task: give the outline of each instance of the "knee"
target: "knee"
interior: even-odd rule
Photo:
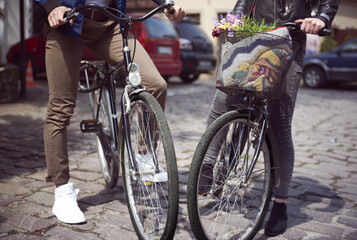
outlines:
[[[54,98],[50,98],[47,106],[47,110],[46,123],[52,124],[56,125],[61,128],[66,126],[69,125],[70,119],[73,114],[75,106],[75,100],[65,99]]]
[[[160,75],[160,79],[159,77],[152,86],[151,88],[153,95],[157,97],[162,96],[166,96],[167,90],[167,83]],[[150,91],[149,88],[148,90]]]

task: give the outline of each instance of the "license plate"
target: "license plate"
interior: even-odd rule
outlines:
[[[199,66],[202,67],[210,67],[211,66],[211,62],[209,61],[199,61]]]
[[[172,47],[166,46],[158,46],[158,53],[165,54],[172,54]]]

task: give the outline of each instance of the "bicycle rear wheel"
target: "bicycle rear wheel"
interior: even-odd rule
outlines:
[[[97,148],[99,156],[99,160],[101,168],[102,173],[107,187],[112,188],[117,185],[118,175],[118,156],[116,148],[116,142],[117,134],[114,129],[118,129],[118,124],[116,118],[114,121],[112,118],[112,111],[110,103],[110,96],[109,91],[105,86],[99,89],[90,93],[92,97],[93,101],[93,113],[98,115],[98,128],[96,140],[97,144]]]
[[[175,152],[171,134],[162,109],[153,96],[146,92],[141,92],[131,97],[132,102],[130,111],[128,115],[127,133],[124,126],[121,142],[122,171],[128,208],[132,222],[139,239],[172,239],[174,235],[176,227],[178,212],[178,176]],[[147,173],[144,175],[136,165],[138,165],[137,159],[142,157],[143,155],[152,157],[153,161],[158,163],[152,173]],[[155,180],[154,175],[163,170],[166,171],[168,178],[161,181]]]
[[[259,125],[236,111],[231,111],[221,116],[209,126],[200,141],[193,158],[189,174],[187,197],[188,213],[192,229],[197,239],[252,239],[258,231],[267,211],[270,200],[273,182],[272,161],[269,150],[267,136],[263,140],[260,154],[255,165],[252,161],[258,145],[260,130]],[[250,167],[254,168],[249,179],[247,175]]]

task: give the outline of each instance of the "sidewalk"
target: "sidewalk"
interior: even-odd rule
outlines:
[[[94,135],[83,135],[79,128],[79,121],[90,115],[87,96],[79,94],[76,111],[68,129],[68,144],[72,180],[77,188],[81,189],[79,196],[79,205],[86,215],[88,222],[82,225],[69,225],[58,222],[50,212],[54,199],[54,186],[44,181],[46,174],[42,132],[48,94],[46,82],[40,82],[38,87],[28,88],[28,97],[15,103],[0,105],[0,239],[117,239],[137,239],[128,214],[121,180],[113,190],[105,190],[97,158]],[[299,93],[293,125],[293,130],[296,153],[295,169],[290,192],[289,205],[289,228],[286,233],[273,239],[357,239],[357,103],[357,90],[313,90],[302,88]],[[193,153],[200,138],[205,129],[205,123],[208,109],[214,93],[214,82],[205,80],[200,80],[192,85],[184,85],[176,83],[169,84],[166,113],[174,140],[180,175],[180,214],[175,239],[194,239],[188,222],[186,203],[186,193],[188,173]],[[266,239],[261,230],[255,239]]]

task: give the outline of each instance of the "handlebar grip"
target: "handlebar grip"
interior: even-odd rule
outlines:
[[[324,28],[320,30],[317,34],[320,36],[330,36],[332,34],[332,30],[327,28]]]
[[[68,21],[74,18],[79,14],[77,10],[74,8],[70,10],[66,12],[65,12],[63,17],[64,21]]]

